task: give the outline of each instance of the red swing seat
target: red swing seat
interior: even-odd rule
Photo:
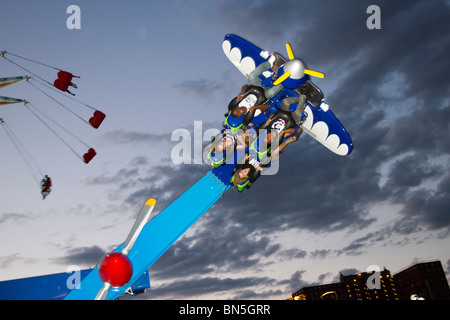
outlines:
[[[67,91],[70,84],[74,75],[70,73],[62,70],[57,73],[58,77],[54,82],[54,87],[64,92]]]
[[[86,164],[90,162],[95,156],[96,155],[96,151],[92,148],[90,148],[83,156],[84,161]]]

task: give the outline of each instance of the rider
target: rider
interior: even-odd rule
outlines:
[[[254,117],[267,111],[269,106],[263,102],[267,101],[263,88],[250,85],[244,85],[240,94],[232,100],[230,102],[228,106],[228,110],[225,115],[226,117],[222,125],[227,129],[231,129],[234,134],[238,129],[242,129],[252,121]]]
[[[302,115],[305,105],[306,97],[302,95],[299,97],[292,97],[286,98],[282,101],[280,109],[273,114],[272,113],[265,122],[259,125],[256,131],[257,139],[256,137],[248,148],[253,151],[261,161],[268,155],[274,159],[284,148],[288,144],[297,140],[302,131],[300,126],[302,122]],[[276,138],[278,147],[272,150],[271,145]],[[261,151],[261,147],[257,145],[262,143],[261,142],[265,143],[266,149]],[[290,105],[297,103],[294,111],[291,111]],[[291,137],[294,139],[286,139]]]
[[[244,133],[232,134],[231,130],[223,129],[219,134],[214,137],[212,141],[209,145],[205,147],[204,152],[207,161],[211,166],[216,167],[224,163],[234,154],[236,150],[244,150],[248,141],[248,137]]]
[[[248,79],[251,86],[255,86],[262,87],[264,90],[265,97],[269,100],[278,94],[278,93],[285,87],[281,84],[275,86],[271,85],[272,81],[276,76],[281,60],[280,56],[276,53],[274,53],[269,56],[268,60],[264,62],[259,65],[248,75]],[[259,77],[265,72],[270,69],[274,70],[270,78],[265,78],[269,80],[265,81]]]
[[[236,189],[241,193],[245,188],[249,188],[252,183],[259,177],[263,170],[262,166],[261,166],[259,161],[254,157],[250,155],[246,154],[245,157],[245,162],[236,164],[235,168],[234,173],[230,181]]]
[[[242,192],[245,188],[249,188],[251,184],[255,182],[265,168],[270,167],[272,159],[275,159],[284,149],[287,145],[297,140],[302,131],[300,130],[294,135],[285,140],[271,153],[270,151],[271,147],[267,147],[267,149],[261,152],[255,148],[254,144],[257,138],[253,142],[245,156],[245,160],[244,165],[240,163],[236,164],[234,173],[230,181],[239,192]],[[271,138],[265,141],[266,146],[270,146],[272,141],[271,142],[272,135],[268,134],[265,138]]]
[[[43,199],[45,199],[51,191],[52,182],[50,177],[48,175],[44,175],[46,176],[41,180],[41,193],[43,197]]]
[[[276,76],[277,71],[282,61],[279,55],[275,53],[269,56],[268,60],[259,65],[248,75],[249,85],[244,85],[241,90],[241,93],[230,102],[228,107],[228,111],[224,122],[224,126],[237,130],[237,128],[243,128],[242,124],[246,125],[256,116],[267,111],[269,106],[263,103],[277,95],[284,87],[282,84],[274,86],[272,84],[272,77],[261,79],[260,77],[263,73],[268,72],[273,76]],[[271,68],[273,72],[269,71]]]
[[[279,110],[269,116],[268,120],[260,125],[256,131],[256,135],[248,146],[248,152],[246,155],[244,165],[238,163],[235,167],[235,172],[230,180],[238,191],[242,192],[244,188],[249,187],[259,176],[263,170],[263,167],[270,167],[272,162],[284,149],[289,144],[296,141],[302,132],[301,125],[302,121],[301,117],[305,104],[306,97],[302,95],[299,97],[293,97],[284,99]],[[291,112],[289,107],[297,101],[296,109]]]

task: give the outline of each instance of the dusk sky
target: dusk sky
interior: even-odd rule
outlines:
[[[0,89],[1,96],[25,99],[52,116],[96,150],[98,155],[87,165],[82,162],[21,104],[0,106],[0,115],[53,181],[53,192],[43,201],[34,178],[4,131],[0,127],[0,281],[63,272],[70,266],[95,267],[103,256],[124,241],[143,203],[151,196],[157,199],[155,211],[161,211],[209,171],[208,164],[173,164],[170,151],[179,143],[170,139],[176,129],[187,129],[193,134],[194,121],[201,121],[203,133],[210,128],[220,128],[229,101],[238,94],[246,79],[228,60],[222,50],[222,40],[227,33],[236,34],[266,50],[286,56],[285,43],[290,42],[296,57],[303,59],[309,68],[326,73],[326,78],[312,80],[323,92],[327,103],[352,137],[354,149],[347,157],[338,156],[305,134],[286,148],[277,175],[262,177],[242,195],[231,189],[150,268],[151,289],[137,299],[285,299],[302,286],[337,282],[340,275],[366,271],[371,264],[387,268],[393,274],[417,262],[440,260],[450,279],[450,83],[449,79],[450,61],[450,1],[307,0],[251,1],[57,1],[3,0],[0,5],[0,49],[78,74],[76,98],[106,113],[106,119],[98,130],[88,126],[24,81]],[[81,8],[81,29],[68,29],[66,9],[73,4]],[[0,58],[0,78],[31,74]],[[368,6],[377,5],[381,11],[381,29],[367,28]],[[53,81],[57,71],[27,63],[31,70]],[[93,112],[69,100],[66,104],[88,119]],[[74,140],[72,146],[81,155],[88,149]]]

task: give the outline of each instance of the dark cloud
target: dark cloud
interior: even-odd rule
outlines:
[[[397,160],[393,165],[390,172],[389,179],[388,183],[390,187],[394,189],[396,188],[403,189],[406,187],[412,187],[419,186],[424,180],[442,174],[442,168],[433,166],[428,163],[428,157],[422,154],[418,155],[410,155],[400,160]],[[407,175],[403,174],[406,172],[410,173]]]
[[[291,293],[303,287],[312,285],[313,284],[309,283],[302,279],[306,270],[298,270],[292,274],[290,278],[279,282],[279,285],[286,285],[287,290]]]
[[[73,248],[68,250],[66,256],[60,257],[54,260],[54,262],[64,265],[78,265],[93,266],[98,264],[101,259],[105,256],[107,252],[95,245],[94,246],[88,247]]]
[[[269,237],[258,237],[251,235],[249,229],[244,226],[237,226],[232,223],[221,228],[217,225],[214,229],[204,225],[196,226],[196,233],[192,236],[184,236],[182,240],[175,243],[172,248],[157,261],[152,268],[154,275],[158,278],[177,278],[192,274],[204,275],[213,272],[238,272],[260,267],[264,264],[263,258],[269,256],[276,254],[279,250],[280,246],[272,244]],[[207,223],[210,216],[218,213],[217,211],[204,216]]]
[[[273,286],[276,282],[276,280],[266,277],[250,277],[230,278],[204,277],[202,278],[193,278],[185,280],[171,282],[154,287],[145,294],[145,297],[151,299],[162,299],[166,298],[175,299],[181,299],[189,297],[197,297],[201,295],[205,295],[217,297],[222,292],[230,292],[232,296],[228,299],[263,299],[273,294],[280,294],[281,292],[268,289],[263,291],[262,293],[257,293],[252,289],[256,286],[263,284],[268,287]]]
[[[360,255],[369,251],[371,247],[377,244],[381,243],[385,243],[392,233],[392,227],[388,227],[386,228],[380,229],[374,232],[370,232],[364,236],[356,239],[349,244],[345,247],[341,249],[336,251],[336,255],[346,254],[344,255],[355,256]]]
[[[130,163],[131,166],[136,167],[144,166],[149,164],[148,159],[144,156],[139,156],[132,159],[132,161]]]
[[[314,231],[327,231],[338,230],[352,226],[358,229],[369,225],[374,221],[366,216],[356,204],[372,199],[370,194],[378,192],[377,182],[370,177],[366,177],[366,173],[361,174],[351,170],[351,166],[335,155],[333,159],[327,155],[327,150],[322,150],[318,148],[311,148],[306,140],[304,145],[301,137],[299,142],[290,146],[281,160],[279,172],[272,176],[262,176],[248,191],[241,194],[230,192],[224,197],[223,202],[225,206],[229,211],[232,219],[244,225],[253,225],[258,228],[270,230],[281,230],[289,228],[296,228]],[[338,181],[345,181],[345,183],[333,183]]]
[[[127,179],[134,178],[138,175],[138,169],[129,169],[123,168],[118,171],[114,176],[106,177],[108,176],[102,176],[98,175],[88,179],[87,182],[89,184],[118,184],[122,182]]]
[[[303,279],[305,270],[300,270],[293,273],[289,278],[283,279],[276,279],[268,277],[240,277],[232,278],[226,277],[222,278],[207,276],[201,277],[201,273],[191,275],[191,277],[179,279],[173,281],[167,280],[161,284],[156,285],[150,290],[145,293],[144,298],[153,299],[186,299],[194,297],[206,296],[212,298],[219,299],[223,298],[222,294],[226,294],[227,298],[232,300],[253,299],[270,299],[277,296],[288,296],[297,289],[304,286],[309,286],[317,283],[312,283],[308,282]],[[152,271],[149,276],[152,277]]]
[[[323,259],[330,255],[331,251],[332,250],[326,249],[316,249],[310,253],[310,257],[313,259]]]
[[[162,209],[164,208],[196,182],[207,172],[205,165],[188,165],[190,164],[175,166],[168,164],[166,165],[154,166],[138,179],[138,184],[133,190],[125,199],[125,203],[129,204],[142,203],[142,199],[146,199],[149,197],[155,197],[158,201],[158,209]]]
[[[416,219],[419,224],[432,230],[436,229],[447,228],[450,226],[450,217],[448,214],[448,208],[450,208],[450,175],[448,175],[438,184],[436,191],[424,190],[419,190],[412,193],[406,200],[406,205],[401,211],[405,216],[405,218]]]
[[[279,251],[277,256],[278,256],[282,259],[292,260],[293,259],[301,259],[306,257],[307,256],[307,252],[305,250],[297,248],[290,248],[292,249],[288,249],[280,251]],[[278,244],[277,247],[280,247]]]
[[[15,254],[12,254],[0,257],[0,268],[2,269],[6,269],[17,264],[27,264],[31,265],[33,263],[38,261],[37,259],[24,257],[18,253],[13,253]]]
[[[393,154],[399,154],[412,151],[438,156],[450,153],[450,143],[447,138],[450,133],[450,126],[448,120],[450,117],[450,105],[429,105],[427,101],[423,101],[423,105],[413,111],[409,114],[397,118],[389,134],[388,143]]]

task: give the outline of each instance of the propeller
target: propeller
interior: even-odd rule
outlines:
[[[291,72],[290,71],[286,71],[272,83],[274,84],[272,85],[276,86],[280,84],[285,80],[291,76]]]
[[[276,79],[273,83],[273,85],[278,85],[282,83],[289,78],[294,81],[302,78],[306,74],[316,77],[320,78],[324,78],[325,76],[324,74],[318,71],[313,70],[305,68],[304,63],[299,59],[295,58],[291,45],[288,43],[286,43],[286,48],[289,59],[280,69],[280,70],[284,71],[281,76]]]
[[[156,203],[155,198],[151,198],[146,201],[129,233],[123,246],[121,252],[113,252],[105,256],[100,263],[99,268],[99,274],[100,278],[103,282],[103,286],[96,295],[95,300],[104,300],[108,294],[111,287],[120,287],[129,282],[132,274],[132,265],[130,260],[127,256],[138,238],[140,233],[145,225],[150,219],[151,214]]]
[[[305,68],[304,71],[305,75],[306,74],[320,78],[324,78],[325,76],[325,74],[321,72]],[[295,58],[293,51],[290,44],[288,43],[286,43],[286,48],[290,60],[294,60]]]
[[[288,55],[289,59],[291,60],[295,59],[295,57],[293,53],[293,51],[289,43],[286,43],[286,48]]]

